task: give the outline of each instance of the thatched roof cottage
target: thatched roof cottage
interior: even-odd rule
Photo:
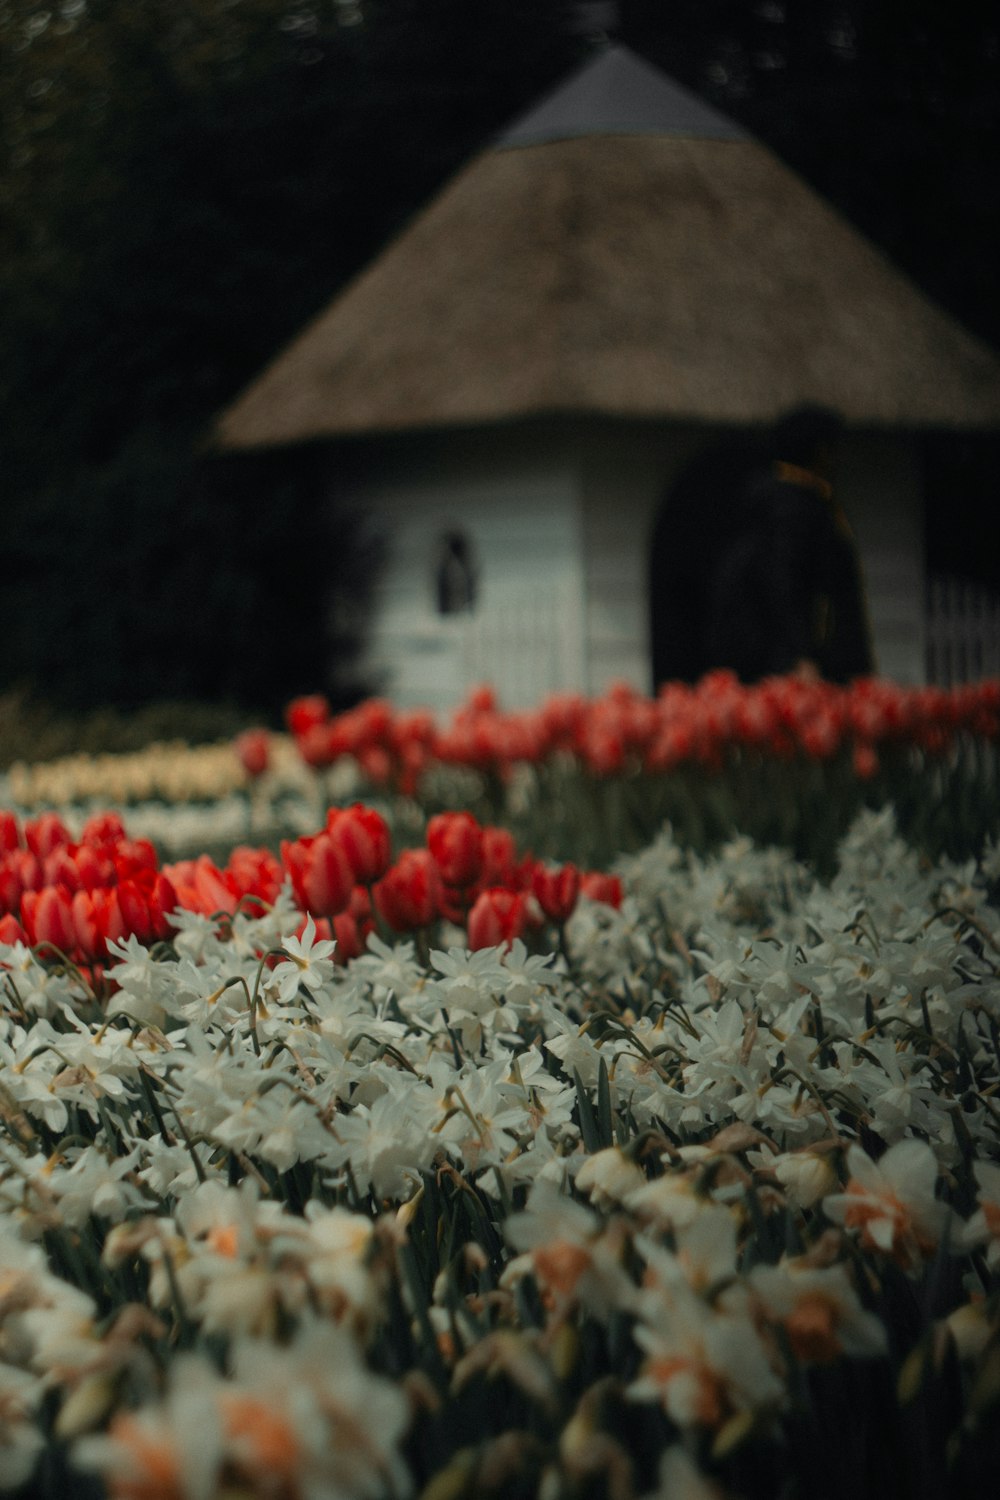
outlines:
[[[219,444],[239,450],[327,440],[352,476],[353,496],[391,542],[368,660],[397,701],[447,706],[473,681],[490,677],[508,702],[529,701],[551,688],[597,691],[616,676],[649,688],[649,547],[658,508],[679,468],[714,434],[761,426],[803,401],[833,405],[849,423],[838,487],[863,549],[880,671],[911,683],[923,679],[925,655],[924,576],[919,462],[914,437],[923,429],[1000,427],[1000,360],[932,303],[823,200],[747,132],[623,47],[606,47],[476,157],[261,375],[218,422]]]

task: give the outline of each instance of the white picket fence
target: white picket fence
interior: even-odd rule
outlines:
[[[926,624],[926,678],[928,683],[946,687],[1000,675],[1000,597],[983,586],[961,578],[933,575],[928,582]]]

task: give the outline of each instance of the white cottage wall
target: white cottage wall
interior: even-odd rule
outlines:
[[[387,547],[375,604],[374,621],[364,665],[368,678],[402,707],[427,706],[441,715],[452,709],[476,682],[491,682],[504,707],[530,706],[548,693],[565,688],[585,688],[581,548],[576,482],[561,442],[538,433],[513,431],[445,435],[386,445],[367,467],[352,494]],[[454,614],[438,613],[434,575],[443,534],[460,530],[469,541],[476,566],[477,589],[473,609]]]

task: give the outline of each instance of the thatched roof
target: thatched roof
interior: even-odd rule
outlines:
[[[1000,359],[933,304],[839,215],[762,145],[624,49],[611,48],[475,158],[274,362],[222,417],[216,435],[225,447],[271,446],[324,437],[483,423],[555,413],[746,423],[769,421],[789,407],[807,401],[834,405],[852,422],[893,426],[1000,426]]]

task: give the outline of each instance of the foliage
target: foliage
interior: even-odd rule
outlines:
[[[249,715],[232,704],[161,700],[129,714],[111,707],[76,713],[54,707],[20,689],[0,694],[0,768],[7,768],[16,762],[37,764],[73,755],[125,755],[161,741],[183,741],[192,746],[228,739],[249,725]]]

